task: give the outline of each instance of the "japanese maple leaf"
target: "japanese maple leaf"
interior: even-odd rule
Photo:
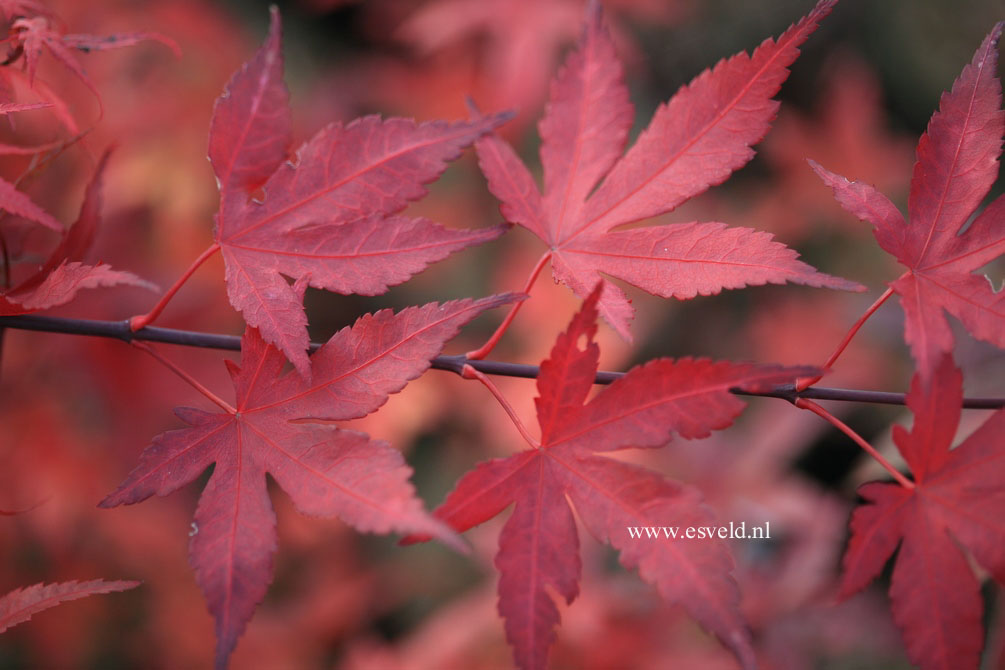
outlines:
[[[51,88],[41,79],[30,79],[27,74],[11,67],[2,67],[0,71],[0,99],[16,108],[12,111],[22,111],[14,100],[16,87],[29,88],[44,100],[39,105],[51,108],[53,114],[70,134],[71,138],[29,146],[17,146],[4,143],[0,144],[0,155],[12,154],[23,155],[30,155],[53,149],[64,143],[69,144],[81,139],[80,130],[67,104],[56,91]],[[8,59],[17,59],[18,53],[16,49],[13,53],[8,55]],[[26,107],[34,103],[27,103]]]
[[[490,101],[505,101],[506,105],[525,110],[538,109],[543,101],[548,82],[548,75],[558,61],[560,49],[575,39],[583,4],[579,0],[435,0],[424,4],[397,30],[399,36],[425,54],[441,51],[446,47],[469,40],[477,46],[477,52],[466,60],[475,59],[479,65],[480,77],[489,83]]]
[[[362,532],[428,533],[457,547],[459,541],[447,527],[427,515],[408,480],[411,472],[397,450],[364,434],[319,423],[358,418],[371,413],[429,367],[430,361],[463,325],[486,309],[513,301],[517,296],[502,295],[478,300],[463,300],[408,308],[395,315],[389,309],[365,316],[332,336],[311,358],[313,373],[311,382],[293,371],[281,376],[286,358],[250,326],[243,337],[241,367],[229,363],[237,398],[236,405],[219,414],[181,407],[175,412],[189,427],[159,435],[141,456],[141,463],[116,490],[101,502],[102,508],[140,502],[154,494],[167,495],[200,476],[212,463],[216,465],[198,504],[189,558],[216,622],[218,666],[223,666],[269,584],[277,541],[275,515],[267,494],[265,474],[269,473],[304,515],[339,517]]]
[[[619,549],[621,563],[655,586],[666,600],[682,603],[695,618],[727,644],[747,668],[754,664],[749,637],[738,610],[739,592],[730,574],[734,564],[725,543],[717,539],[707,542],[631,540],[626,527],[676,525],[683,527],[716,525],[712,512],[703,505],[698,490],[666,479],[652,471],[605,456],[604,451],[663,446],[673,434],[696,439],[729,426],[745,405],[728,390],[736,387],[761,388],[792,381],[802,369],[686,359],[659,359],[637,367],[586,403],[598,366],[599,349],[595,341],[599,285],[540,367],[536,405],[541,431],[540,445],[510,457],[484,462],[465,475],[434,515],[462,532],[516,505],[501,533],[495,563],[499,571],[499,609],[518,667],[543,669],[560,618],[549,589],[570,603],[577,597],[580,574],[579,544],[573,510],[597,539]]]
[[[43,48],[86,85],[100,102],[100,95],[96,87],[75,57],[72,49],[87,52],[132,46],[142,41],[153,40],[168,46],[178,56],[182,55],[178,46],[172,39],[153,33],[136,33],[96,36],[79,34],[63,35],[52,27],[52,21],[49,16],[42,14],[18,18],[13,22],[14,44],[23,49],[28,74],[29,84],[33,84],[39,61]]]
[[[52,107],[52,103],[47,102],[17,103],[10,102],[8,103],[0,103],[0,115],[5,115],[13,113],[41,109]]]
[[[455,44],[471,43],[476,51],[467,59],[477,62],[478,80],[486,82],[489,99],[526,111],[539,109],[547,92],[548,76],[557,62],[562,49],[576,39],[584,0],[429,0],[416,9],[397,31],[401,39],[413,45],[423,54],[435,53]],[[613,12],[633,14],[636,20],[666,24],[684,12],[683,4],[672,0],[610,0],[604,4]],[[622,30],[622,42],[627,37]]]
[[[900,548],[893,570],[890,591],[893,617],[904,637],[909,658],[924,669],[977,668],[983,639],[980,589],[962,548],[966,550],[1000,582],[1005,582],[1005,418],[1005,410],[997,410],[957,448],[949,450],[960,419],[962,396],[962,377],[948,354],[942,356],[927,382],[919,373],[913,380],[907,403],[916,418],[911,432],[897,425],[892,437],[915,477],[913,490],[891,483],[866,483],[858,492],[868,503],[856,509],[851,519],[851,539],[845,557],[841,591],[844,596],[857,592],[880,572],[899,544]]]
[[[129,285],[156,290],[154,285],[130,272],[115,270],[106,264],[89,265],[80,261],[92,244],[100,219],[102,177],[108,157],[107,152],[100,161],[91,182],[87,187],[77,222],[64,232],[62,240],[39,269],[6,291],[0,291],[0,316],[24,314],[69,303],[80,289],[120,285]],[[0,181],[0,207],[18,215],[62,230],[61,224],[6,182]]]
[[[279,13],[273,9],[269,37],[255,57],[233,76],[215,107],[210,134],[210,157],[222,193],[214,239],[224,255],[229,301],[266,340],[281,349],[303,375],[308,373],[306,318],[298,291],[282,275],[304,284],[346,294],[378,295],[453,252],[498,237],[505,229],[450,230],[428,220],[395,214],[427,192],[423,185],[437,178],[463,147],[507,118],[503,115],[471,123],[417,122],[368,116],[346,125],[332,123],[298,149],[294,162],[286,161],[291,132],[287,92],[282,80]],[[250,198],[260,187],[265,192],[261,201]]]
[[[603,274],[619,278],[659,296],[683,298],[719,293],[722,289],[788,281],[835,288],[858,289],[858,285],[820,273],[798,260],[795,252],[772,240],[771,234],[715,223],[696,222],[618,230],[612,229],[669,211],[688,199],[721,182],[754,156],[750,146],[765,136],[779,104],[771,99],[787,76],[787,66],[796,59],[799,47],[836,2],[822,0],[808,16],[784,33],[778,41],[767,40],[750,56],[743,52],[704,72],[657,110],[651,122],[628,153],[621,156],[632,122],[633,110],[612,43],[601,22],[600,5],[594,4],[580,41],[553,83],[550,101],[539,127],[545,188],[542,196],[528,171],[509,146],[497,137],[486,137],[477,143],[480,164],[505,218],[530,230],[549,246],[554,277],[584,298]],[[605,280],[599,313],[627,340],[633,309],[622,290]]]
[[[84,582],[72,581],[45,585],[41,583],[13,591],[0,598],[0,634],[11,627],[29,620],[35,614],[65,602],[82,598],[92,595],[128,590],[139,586],[140,582],[132,581],[106,581],[98,579]]]
[[[21,17],[44,16],[53,16],[51,11],[41,3],[34,0],[0,0],[0,15],[2,15],[5,21],[9,21],[14,18]]]
[[[987,277],[973,273],[1005,252],[1005,196],[998,197],[965,228],[997,178],[1005,121],[1001,106],[1001,85],[995,74],[998,45],[1003,26],[1000,22],[982,43],[949,92],[943,94],[940,105],[919,142],[908,203],[909,223],[890,200],[871,186],[835,175],[811,161],[811,165],[834,193],[837,200],[847,211],[872,224],[878,244],[909,269],[889,286],[900,296],[905,315],[905,338],[924,378],[932,374],[943,353],[952,351],[954,340],[944,310],[960,320],[974,337],[1005,348],[1005,294],[994,289]]]
[[[29,196],[18,190],[15,185],[0,178],[0,209],[11,213],[28,220],[38,223],[47,228],[57,231],[63,231],[63,225],[50,214],[32,201]]]

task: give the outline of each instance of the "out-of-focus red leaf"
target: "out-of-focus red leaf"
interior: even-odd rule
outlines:
[[[26,219],[40,224],[52,230],[63,231],[63,225],[51,215],[33,202],[27,195],[20,191],[12,184],[0,178],[0,208],[11,213]]]
[[[130,272],[114,270],[107,264],[88,265],[79,261],[90,248],[100,222],[101,192],[102,177],[108,158],[107,152],[99,162],[94,176],[86,191],[77,221],[65,232],[62,240],[39,269],[6,292],[0,291],[0,315],[13,315],[34,312],[70,302],[80,289],[126,285],[156,290],[156,286]],[[47,216],[10,185],[0,179],[0,191],[9,188],[26,202],[20,202],[15,198],[6,201],[16,203],[20,210],[15,212],[24,217],[25,203]],[[62,228],[53,218],[56,225]]]
[[[155,33],[142,32],[138,33],[120,33],[102,36],[98,36],[82,34],[66,34],[61,36],[60,41],[66,46],[86,53],[133,46],[145,41],[156,41],[168,47],[176,57],[181,57],[181,49],[175,41],[165,36]]]
[[[549,74],[557,63],[563,48],[575,41],[585,2],[581,0],[430,0],[422,4],[404,20],[397,32],[397,38],[413,46],[423,58],[422,71],[416,73],[429,87],[429,70],[435,71],[434,77],[454,77],[460,69],[468,68],[471,74],[466,90],[490,106],[504,106],[518,109],[523,114],[506,129],[524,128],[537,112],[547,95]],[[610,0],[602,4],[613,14],[649,24],[669,25],[686,11],[682,0]],[[617,31],[618,42],[632,46],[629,31]],[[393,92],[388,94],[402,100],[407,94]],[[424,93],[423,97],[433,97],[434,93]]]
[[[0,12],[7,21],[19,17],[48,16],[52,16],[51,10],[41,3],[34,0],[0,0]]]
[[[75,49],[85,52],[132,46],[142,41],[151,40],[160,42],[170,48],[176,55],[180,56],[180,50],[176,43],[169,38],[153,33],[138,33],[103,36],[81,35],[63,35],[52,27],[52,21],[45,14],[19,18],[13,22],[16,43],[23,48],[29,83],[33,85],[40,56],[44,48],[93,92],[99,102],[101,98],[99,91],[70,50]]]
[[[15,82],[27,89],[31,90],[50,106],[53,114],[66,129],[71,136],[71,140],[57,140],[33,146],[20,147],[9,145],[0,145],[0,154],[15,154],[28,155],[51,149],[65,142],[70,142],[79,139],[80,129],[70,110],[66,101],[51,87],[41,79],[30,79],[27,73],[14,68],[0,68],[0,84],[9,88],[13,88]]]
[[[13,591],[0,598],[0,634],[15,625],[27,621],[35,614],[65,602],[82,598],[92,595],[128,590],[139,586],[141,582],[131,581],[115,581],[94,580],[85,582],[66,582],[45,585],[41,583]]]
[[[25,314],[61,305],[70,302],[75,296],[77,292],[83,289],[124,285],[130,285],[155,291],[157,287],[129,272],[114,270],[106,264],[88,265],[77,262],[63,262],[36,284],[29,287],[18,287],[0,296],[0,315],[12,315]]]
[[[0,114],[4,115],[14,113],[48,108],[52,106],[52,103],[48,102],[34,102],[32,103],[0,103]]]

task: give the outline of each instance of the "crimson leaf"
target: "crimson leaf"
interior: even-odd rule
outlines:
[[[229,301],[267,342],[277,345],[302,374],[308,374],[306,320],[300,291],[308,285],[345,294],[378,295],[453,252],[498,237],[506,229],[450,230],[423,218],[408,218],[396,213],[427,192],[423,185],[436,179],[465,146],[509,117],[501,115],[471,123],[417,122],[368,116],[348,124],[332,123],[299,148],[293,162],[285,161],[291,136],[287,92],[282,80],[279,13],[274,8],[269,36],[257,55],[233,76],[216,105],[211,129],[210,156],[222,192],[214,239],[224,253]],[[265,194],[261,202],[251,197],[260,187]],[[296,279],[292,287],[282,275]]]
[[[72,300],[79,290],[104,286],[129,285],[155,290],[155,286],[130,272],[115,270],[106,264],[88,265],[80,261],[90,248],[100,222],[101,192],[102,178],[109,154],[106,152],[99,162],[95,174],[87,188],[77,221],[64,233],[61,241],[40,268],[7,291],[0,291],[0,315],[12,315],[28,313],[64,304]],[[0,179],[0,196],[8,184]],[[24,217],[24,211],[12,210]],[[3,207],[8,208],[9,200]],[[58,221],[52,220],[59,227]]]
[[[667,479],[652,471],[607,457],[602,453],[628,448],[662,447],[675,434],[688,438],[704,437],[729,425],[746,405],[728,390],[735,388],[764,388],[791,381],[812,369],[686,359],[659,359],[637,367],[586,403],[598,367],[599,347],[594,343],[600,290],[598,285],[540,368],[536,406],[542,435],[540,446],[507,458],[484,462],[464,476],[434,515],[461,532],[494,517],[511,505],[516,505],[501,534],[495,563],[500,572],[499,610],[518,665],[525,669],[544,667],[560,616],[549,592],[550,588],[569,604],[577,597],[580,574],[579,543],[572,508],[596,538],[619,549],[622,564],[637,571],[668,600],[682,603],[693,616],[730,646],[746,668],[755,665],[749,636],[738,610],[739,594],[731,573],[733,563],[726,544],[718,539],[699,542],[649,541],[630,538],[627,527],[678,524],[682,527],[715,525],[714,517],[696,489]]]
[[[771,99],[789,73],[786,68],[798,55],[798,48],[837,1],[821,0],[812,12],[775,41],[768,39],[749,56],[743,52],[702,73],[660,108],[628,153],[621,156],[632,124],[633,110],[611,39],[602,24],[599,3],[594,3],[578,46],[554,80],[547,110],[540,124],[541,154],[545,185],[543,195],[509,145],[495,135],[477,142],[480,164],[505,218],[530,230],[549,246],[554,276],[584,299],[603,274],[617,277],[657,295],[682,299],[718,293],[725,288],[788,282],[861,291],[860,285],[817,272],[767,233],[715,223],[695,222],[619,230],[615,228],[666,212],[725,179],[754,156],[750,146],[765,136],[779,104]],[[622,290],[605,279],[599,313],[627,340],[634,311]]]
[[[810,161],[845,210],[872,224],[878,244],[909,270],[891,284],[905,312],[905,336],[923,377],[931,376],[944,353],[953,351],[954,338],[943,311],[951,313],[977,338],[1005,348],[1005,293],[995,290],[987,278],[973,273],[1005,252],[1005,196],[998,197],[964,229],[997,178],[1005,118],[1001,108],[1001,83],[995,75],[998,46],[1003,26],[1000,22],[983,42],[950,91],[942,95],[941,104],[919,142],[909,198],[909,224],[891,201],[871,186],[835,175]]]
[[[911,432],[896,425],[893,439],[914,474],[915,486],[912,490],[892,483],[867,483],[858,492],[868,503],[857,508],[851,520],[852,536],[845,557],[841,592],[846,596],[858,591],[877,575],[899,544],[900,549],[893,571],[890,592],[894,619],[904,636],[909,658],[925,670],[978,667],[983,637],[981,629],[981,601],[978,584],[960,546],[964,547],[1000,582],[1005,582],[1005,490],[1001,485],[1005,472],[1005,410],[998,410],[957,448],[949,450],[961,416],[962,376],[945,354],[926,383],[920,373],[914,378],[907,401],[916,418]]]
[[[212,463],[216,466],[200,499],[195,517],[196,531],[190,546],[190,559],[217,623],[217,666],[222,668],[271,581],[273,556],[277,544],[275,515],[266,490],[265,473],[269,472],[301,512],[312,516],[339,517],[363,532],[429,533],[457,547],[459,542],[447,526],[427,516],[408,479],[411,472],[398,451],[363,434],[317,422],[355,419],[371,413],[429,367],[430,361],[463,325],[485,310],[517,299],[516,295],[502,295],[478,300],[464,300],[408,308],[395,315],[389,309],[365,316],[337,333],[311,357],[312,381],[294,372],[280,376],[286,358],[250,326],[243,337],[241,366],[229,365],[238,400],[232,412],[210,413],[188,407],[175,412],[189,427],[159,435],[142,454],[140,463],[117,489],[100,503],[102,507],[136,503],[154,495],[167,495],[200,476]]]
[[[92,595],[128,590],[139,586],[140,582],[132,581],[106,581],[98,579],[84,582],[72,581],[45,585],[41,583],[20,589],[16,589],[0,598],[0,634],[11,627],[29,620],[33,615],[65,602],[82,598]]]

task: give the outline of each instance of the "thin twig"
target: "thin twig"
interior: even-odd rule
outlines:
[[[893,293],[893,288],[888,288],[862,315],[848,331],[827,360],[821,367],[826,370],[831,368],[836,361],[841,355],[854,337],[864,324]],[[796,381],[796,390],[801,391],[811,386],[821,379],[822,376],[801,379]]]
[[[237,414],[237,410],[227,402],[223,400],[178,366],[163,356],[152,347],[145,343],[133,340],[130,344],[134,347],[147,353],[198,391],[215,404],[216,404],[230,414],[234,415]]]
[[[206,260],[215,254],[220,248],[218,244],[214,243],[199,255],[184,273],[163,295],[155,306],[146,314],[134,316],[129,320],[130,328],[135,331],[145,327],[157,319],[168,303],[182,286]]]
[[[151,341],[186,346],[235,351],[240,351],[241,340],[239,336],[149,326],[134,332],[130,329],[129,321],[104,321],[28,315],[0,316],[0,327],[24,330],[105,337],[130,342],[134,340]],[[799,392],[790,383],[767,391],[746,391],[733,388],[732,393],[739,395],[780,398],[792,402],[800,398],[898,405],[906,405],[905,393],[819,387],[812,387]],[[485,374],[527,378],[537,378],[539,366],[488,360],[470,360],[461,355],[435,357],[431,363],[433,368],[452,372],[461,375],[466,364]],[[1005,407],[1005,398],[964,398],[962,406],[969,409],[997,409]],[[625,374],[621,372],[600,371],[596,374],[595,384],[609,384]],[[309,350],[314,351],[320,347],[321,343],[312,343]]]
[[[11,286],[11,270],[10,265],[11,261],[5,237],[0,229],[0,260],[2,260],[3,266],[3,288],[8,290]]]
[[[525,301],[518,301],[512,305],[509,312],[496,330],[480,348],[467,352],[466,357],[470,360],[480,360],[485,358],[494,348],[511,323]],[[532,270],[524,287],[523,293],[529,294],[539,275],[544,267],[551,257],[551,252],[543,254]]]
[[[915,484],[909,480],[901,473],[869,443],[846,424],[818,404],[804,398],[799,398],[794,403],[796,407],[808,410],[823,418],[848,436],[890,473],[899,484],[905,488],[911,490],[915,488]]]
[[[541,445],[539,441],[532,436],[517,414],[512,406],[506,398],[489,378],[483,373],[474,368],[471,364],[465,364],[462,369],[461,376],[467,379],[476,379],[484,385],[496,399],[502,407],[526,442],[535,449],[540,449]]]

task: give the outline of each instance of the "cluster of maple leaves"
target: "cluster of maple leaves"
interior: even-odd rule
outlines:
[[[818,367],[661,358],[636,366],[597,395],[589,397],[599,367],[598,320],[630,342],[634,309],[612,277],[661,297],[682,300],[748,286],[787,283],[861,292],[865,286],[817,271],[766,232],[704,221],[629,226],[675,210],[749,162],[778,112],[776,96],[803,44],[837,3],[822,0],[780,36],[707,69],[660,106],[628,151],[624,151],[635,116],[615,47],[598,2],[588,3],[578,41],[553,80],[540,126],[543,189],[498,130],[514,116],[508,111],[484,114],[472,104],[469,120],[423,122],[374,116],[327,125],[296,149],[283,65],[279,12],[273,8],[266,42],[232,77],[213,108],[208,153],[220,195],[211,244],[150,311],[129,319],[134,332],[154,322],[181,286],[206,260],[222,255],[227,298],[246,323],[239,365],[227,361],[236,400],[223,400],[149,344],[135,343],[198,389],[219,410],[175,409],[185,427],[155,436],[133,471],[99,506],[110,508],[172,493],[212,469],[196,508],[188,557],[216,624],[216,665],[223,668],[270,586],[278,543],[277,520],[266,484],[268,474],[306,516],[340,518],[361,532],[404,535],[406,543],[435,538],[463,553],[462,533],[513,507],[497,541],[498,609],[517,667],[546,668],[560,619],[556,596],[570,604],[578,597],[582,570],[577,517],[593,537],[617,550],[620,561],[717,637],[746,669],[757,665],[756,647],[743,613],[730,547],[724,541],[639,542],[625,532],[628,526],[709,526],[718,519],[698,488],[609,454],[628,449],[658,449],[675,437],[697,439],[730,426],[746,405],[734,394],[813,385],[842,352]],[[893,438],[912,475],[866,486],[852,520],[840,590],[849,596],[873,580],[899,545],[890,591],[892,611],[912,661],[924,668],[977,667],[983,642],[979,586],[963,548],[998,581],[1005,581],[1005,488],[1001,483],[1005,411],[997,410],[957,448],[950,449],[961,417],[962,377],[952,360],[954,339],[943,311],[951,313],[976,338],[1005,349],[1005,297],[976,272],[1005,251],[1005,196],[980,209],[995,180],[1005,127],[997,60],[1001,23],[988,35],[940,105],[918,145],[907,218],[878,190],[811,164],[845,209],[874,226],[876,240],[907,269],[865,316],[897,292],[905,313],[905,339],[917,365],[907,403],[915,418],[911,432],[897,427]],[[470,363],[488,355],[534,292],[535,279],[545,266],[584,302],[538,369],[536,407],[540,437],[524,426],[496,385],[471,363],[461,373],[484,384],[510,415],[529,449],[475,466],[431,515],[417,496],[404,457],[386,442],[335,424],[371,415],[424,371],[462,327],[492,307],[510,309],[497,333],[465,359]],[[311,353],[304,300],[307,287],[343,294],[378,295],[458,251],[504,236],[514,225],[523,227],[546,244],[522,291],[366,314]],[[125,285],[160,290],[131,272],[83,262],[100,227],[106,152],[98,159],[75,222],[67,228],[11,181],[0,180],[0,204],[11,239],[25,230],[47,229],[53,240],[44,261],[17,266],[4,241],[5,284],[0,289],[0,316],[22,315],[69,303],[81,289]],[[74,35],[62,31],[58,18],[34,0],[0,0],[10,31],[6,66],[0,69],[0,110],[6,117],[52,110],[70,140],[0,149],[12,154],[54,156],[83,137],[67,104],[34,74],[46,53],[98,95],[73,53],[159,41],[177,50],[173,41],[158,34]],[[506,222],[463,231],[404,213],[469,145]],[[31,586],[0,598],[0,632],[61,601],[135,587],[137,582],[93,581]],[[795,403],[840,423],[810,400]],[[416,16],[407,30],[417,31],[428,17]]]

